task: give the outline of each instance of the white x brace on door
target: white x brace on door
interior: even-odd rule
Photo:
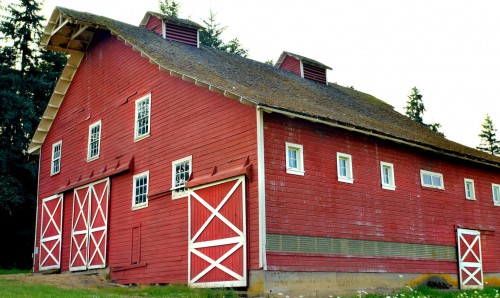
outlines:
[[[188,282],[190,286],[201,287],[241,287],[247,285],[246,276],[246,225],[245,202],[245,177],[241,176],[193,188],[189,190],[188,208],[189,224]]]
[[[72,230],[70,254],[70,271],[84,270],[98,268],[104,268],[106,264],[107,240],[107,226],[110,182],[108,178],[83,186],[74,190],[73,201],[73,211]]]
[[[61,251],[62,224],[63,212],[63,196],[61,193],[60,195],[56,195],[43,199],[41,211],[41,233],[40,242],[39,265],[39,270],[60,269]]]
[[[461,289],[483,289],[483,282],[482,259],[481,254],[480,231],[474,230],[462,229],[458,228],[457,231],[459,267],[459,272]]]

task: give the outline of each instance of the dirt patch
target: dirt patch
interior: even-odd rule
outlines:
[[[116,285],[111,283],[107,279],[102,276],[98,275],[66,274],[50,274],[46,275],[40,274],[13,274],[11,275],[0,275],[0,279],[13,279],[24,282],[29,283],[35,283],[46,284],[54,286],[61,288],[70,289],[80,289],[103,288],[115,287]]]

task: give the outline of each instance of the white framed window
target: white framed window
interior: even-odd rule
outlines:
[[[351,155],[337,152],[337,165],[338,181],[349,183],[353,183],[354,180],[353,175],[352,163],[352,159]]]
[[[88,147],[88,153],[87,160],[90,161],[98,158],[100,154],[101,129],[101,121],[99,120],[98,122],[94,123],[89,126]]]
[[[133,190],[132,205],[132,209],[138,209],[143,208],[148,206],[148,201],[147,194],[148,196],[149,175],[149,171],[147,171],[142,173],[134,175],[133,178]]]
[[[135,101],[135,127],[134,140],[136,141],[148,137],[150,134],[150,119],[151,115],[150,111],[151,103],[151,94],[149,94]]]
[[[444,189],[444,185],[443,176],[441,173],[432,172],[423,170],[420,170],[421,176],[421,185],[424,187],[435,188],[440,189]]]
[[[395,185],[394,171],[394,167],[392,163],[382,162],[380,162],[381,174],[382,188],[384,189],[391,190],[395,190],[396,186]]]
[[[172,199],[182,198],[187,196],[187,189],[185,186],[185,184],[188,180],[191,174],[192,168],[192,156],[189,156],[172,162]]]
[[[290,174],[300,175],[304,176],[304,168],[303,149],[302,145],[290,143],[286,142],[286,172]]]
[[[464,181],[465,195],[466,199],[470,200],[474,200],[476,199],[475,194],[474,180],[465,178]]]
[[[61,161],[62,145],[62,141],[58,141],[52,145],[52,154],[51,171],[51,175],[54,175],[60,172],[61,168]]]
[[[496,184],[492,184],[492,190],[493,202],[495,206],[500,206],[500,185]]]

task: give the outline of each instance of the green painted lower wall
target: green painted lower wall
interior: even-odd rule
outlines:
[[[304,253],[313,254],[326,254],[364,256],[387,257],[419,258],[426,259],[451,260],[457,260],[456,246],[449,246],[425,244],[406,243],[348,239],[290,235],[266,234],[266,251],[271,252]]]

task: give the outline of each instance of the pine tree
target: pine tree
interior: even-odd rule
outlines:
[[[245,57],[248,55],[248,50],[243,48],[238,38],[231,39],[227,44],[222,40],[221,36],[227,28],[220,25],[216,20],[216,14],[210,10],[208,19],[202,20],[205,25],[205,29],[200,32],[200,42],[204,45],[212,47],[218,49]]]
[[[160,0],[159,3],[159,7],[161,12],[166,15],[168,16],[177,18],[179,13],[180,8],[180,4],[177,2],[173,0]]]
[[[496,155],[500,154],[500,141],[497,139],[496,134],[497,129],[495,129],[493,122],[487,113],[482,125],[482,129],[479,135],[481,139],[481,144],[475,148],[489,153],[493,155]]]
[[[444,133],[440,132],[438,128],[441,128],[441,124],[437,123],[428,124],[424,123],[423,118],[424,113],[426,110],[423,101],[423,95],[421,95],[419,90],[414,86],[411,93],[408,98],[407,104],[405,108],[405,114],[411,119],[426,126],[431,130],[436,133],[444,137]]]
[[[423,102],[422,97],[423,97],[419,92],[419,90],[415,87],[412,88],[412,92],[408,97],[408,99],[407,104],[405,108],[406,112],[406,115],[411,119],[418,122],[423,124],[423,115],[425,111],[424,103]]]
[[[27,153],[27,148],[48,101],[61,70],[65,66],[66,56],[57,54],[37,51],[37,46],[41,32],[43,19],[40,15],[41,5],[37,0],[20,0],[6,7],[2,8],[5,12],[0,22],[0,34],[4,40],[4,46],[0,48],[0,112],[0,170],[0,225],[10,227],[0,232],[3,239],[10,239],[19,246],[0,246],[0,267],[29,267],[31,262],[36,201],[37,183],[38,157]]]

